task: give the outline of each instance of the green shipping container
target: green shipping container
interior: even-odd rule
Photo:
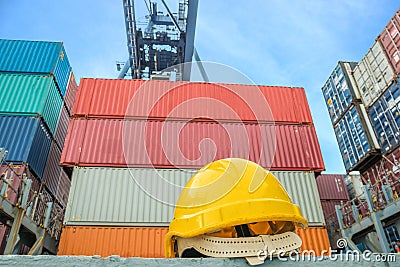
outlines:
[[[50,76],[19,74],[0,74],[0,114],[28,116],[42,116],[45,122],[53,135],[54,135],[62,105],[62,99],[59,93],[53,78]]]

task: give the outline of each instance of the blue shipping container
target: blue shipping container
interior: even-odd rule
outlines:
[[[322,90],[328,110],[333,126],[337,121],[350,106],[352,104],[353,100],[360,99],[360,95],[351,75],[351,70],[355,67],[357,63],[353,62],[339,62],[325,84],[322,88]]]
[[[50,42],[0,39],[0,71],[3,72],[20,73],[43,74],[49,74],[53,75],[60,91],[63,96],[65,95],[71,68],[69,61],[62,42]]]
[[[380,145],[382,148],[382,152],[389,152],[394,149],[399,145],[400,141],[400,87],[398,83],[394,82],[378,99],[369,109],[369,116]]]
[[[15,116],[0,116],[0,147],[3,147],[9,151],[6,157],[7,162],[16,164],[27,163],[35,174],[41,179],[42,179],[44,172],[52,141],[51,137],[46,127],[40,118]]]
[[[360,104],[356,106],[354,104],[342,117],[334,128],[335,133],[344,164],[347,171],[352,170],[358,164],[369,156],[371,152],[373,152],[380,147],[379,146],[367,116],[363,105]]]

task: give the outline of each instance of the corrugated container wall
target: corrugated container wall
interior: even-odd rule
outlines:
[[[63,101],[58,91],[56,84],[51,76],[30,75],[12,74],[8,74],[0,73],[0,114],[22,115],[29,116],[34,116],[41,115],[51,131],[54,135],[57,124],[58,117]]]
[[[337,121],[343,114],[351,105],[355,101],[360,99],[360,95],[351,73],[357,63],[353,62],[339,62],[325,84],[322,88],[322,90],[328,110],[331,120],[333,126]]]
[[[370,167],[369,169],[362,173],[363,180],[368,182],[374,184],[378,181],[383,181],[387,179],[391,184],[395,183],[399,187],[398,181],[400,180],[400,148],[398,148],[388,154]],[[399,188],[395,188],[398,190]],[[400,193],[400,191],[397,192]]]
[[[73,72],[71,71],[68,84],[66,93],[65,97],[64,102],[69,114],[71,114],[71,113],[76,96],[78,88],[77,81],[76,83],[75,77]]]
[[[54,138],[61,151],[64,145],[65,139],[67,132],[70,119],[67,109],[63,104],[60,111],[59,112],[57,127],[55,133]]]
[[[59,165],[61,155],[61,151],[60,150],[55,142],[52,142],[46,166],[43,177],[43,182],[49,190],[54,196],[56,195],[60,177],[62,169]]]
[[[193,175],[195,170],[164,169],[86,168],[76,167],[73,172],[71,190],[65,218],[65,225],[75,225],[154,226],[168,226],[173,217],[174,207],[182,189]],[[324,225],[323,215],[315,179],[313,172],[290,171],[274,171],[273,173],[283,185],[291,197],[292,201],[300,207],[304,216],[308,219],[309,225],[316,226]]]
[[[57,189],[56,198],[64,208],[65,207],[67,206],[69,192],[70,192],[71,185],[71,181],[67,174],[66,174],[63,169],[61,172],[59,181]],[[61,218],[62,220],[65,218]]]
[[[13,116],[0,116],[0,141],[0,147],[4,147],[9,151],[6,157],[7,162],[18,164],[23,163],[28,163],[30,167],[40,179],[43,178],[43,175],[51,145],[52,140],[50,135],[40,118]]]
[[[118,255],[122,257],[140,257],[161,258],[165,257],[164,252],[164,238],[168,231],[168,227],[100,227],[78,226],[68,226],[63,229],[60,241],[58,255],[85,255],[89,256],[98,255],[105,257],[113,255]],[[325,251],[324,255],[327,256],[326,251],[329,251],[329,241],[326,229],[316,227],[305,230],[301,229],[296,230],[297,234],[302,238],[302,250],[313,250],[319,256],[323,255],[323,251]]]
[[[383,152],[385,153],[389,152],[395,148],[400,144],[400,87],[398,83],[394,82],[379,98],[369,109],[369,117]]]
[[[382,32],[378,37],[387,55],[395,70],[396,74],[400,74],[400,8],[395,14]]]
[[[10,40],[0,39],[0,65],[0,72],[22,73],[41,74],[51,74],[53,75],[62,95],[65,95],[67,85],[71,69],[69,61],[62,42],[27,41],[23,40]]]
[[[347,171],[360,167],[369,161],[366,161],[374,156],[380,148],[371,124],[365,110],[364,105],[360,104],[356,106],[352,106],[338,122],[334,129],[343,161]]]
[[[65,227],[62,232],[58,253],[58,255],[99,255],[103,257],[114,255],[118,255],[122,257],[139,257],[164,258],[164,238],[168,231],[168,227],[96,227],[74,226],[72,227]]]
[[[349,198],[348,194],[344,180],[344,175],[336,174],[320,174],[316,179],[319,195],[322,201],[323,200],[349,200]]]
[[[379,96],[392,82],[395,77],[395,75],[391,65],[388,60],[385,53],[382,48],[380,42],[376,41],[372,47],[364,57],[354,69],[354,77],[357,85],[360,92],[363,103],[368,108]]]
[[[304,89],[300,88],[265,86],[252,86],[248,85],[187,82],[152,81],[132,80],[82,79],[78,91],[77,98],[71,115],[78,116],[113,118],[137,117],[146,118],[190,119],[199,118],[211,119],[219,121],[269,121],[297,123],[312,123],[312,119]],[[266,107],[268,103],[273,116]]]
[[[314,127],[310,125],[290,125],[256,124],[196,122],[160,121],[96,119],[72,119],[70,123],[62,155],[61,162],[64,166],[94,166],[129,167],[188,168],[201,167],[208,163],[219,159],[231,157],[244,158],[256,162],[265,167],[275,170],[313,170],[319,172],[325,169],[318,141]],[[276,140],[276,151],[273,150]]]

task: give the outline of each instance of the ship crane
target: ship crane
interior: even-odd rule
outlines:
[[[189,81],[191,70],[190,64],[184,65],[179,64],[192,62],[193,55],[199,61],[201,61],[194,47],[194,43],[197,13],[198,7],[198,0],[179,0],[177,13],[172,13],[165,0],[160,1],[166,12],[159,11],[158,4],[156,0],[144,0],[148,14],[146,17],[147,21],[147,26],[143,29],[137,26],[141,23],[136,21],[135,4],[135,0],[123,0],[124,14],[129,58],[125,64],[117,63],[120,70],[119,78],[123,78],[131,76],[134,79],[142,79],[147,80],[153,77],[162,77],[163,70],[176,65],[178,69],[173,70],[175,79]],[[200,66],[201,72],[205,74],[202,66]],[[164,77],[171,77],[170,74]]]

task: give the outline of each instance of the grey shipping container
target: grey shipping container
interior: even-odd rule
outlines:
[[[360,96],[359,92],[352,75],[352,71],[357,63],[355,62],[344,62],[340,61],[336,66],[332,73],[325,84],[322,88],[322,90],[328,110],[333,126],[337,121],[343,114],[351,105],[355,100],[360,100]]]
[[[352,106],[343,116],[338,122],[334,129],[343,161],[347,171],[353,170],[355,168],[363,167],[363,164],[367,164],[372,157],[375,156],[380,148],[371,124],[367,115],[364,105],[358,104]]]
[[[41,179],[43,178],[44,171],[48,157],[52,140],[51,135],[48,131],[47,128],[40,118],[16,116],[0,116],[0,147],[3,147],[9,151],[5,159],[7,162],[16,164],[27,163],[34,173]]]
[[[400,87],[398,82],[394,82],[379,98],[369,109],[369,116],[374,130],[378,139],[378,141],[384,153],[388,153],[394,149],[399,146],[400,140]]]
[[[72,183],[64,221],[66,225],[83,225],[154,226],[167,226],[173,217],[174,207],[182,188],[197,170],[136,168],[132,169],[122,168],[97,168],[93,167],[83,168],[75,167],[72,177]],[[303,214],[311,226],[321,226],[325,224],[321,205],[314,174],[313,172],[291,171],[274,171],[273,174],[278,178],[289,194],[293,202],[301,208]]]
[[[368,107],[372,104],[387,87],[391,84],[395,77],[394,71],[383,50],[379,41],[375,41],[374,45],[372,47],[364,57],[354,69],[354,78],[360,92],[362,100],[365,106]]]

